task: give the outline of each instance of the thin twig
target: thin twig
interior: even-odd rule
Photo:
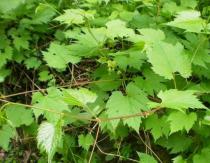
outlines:
[[[91,163],[92,158],[96,145],[98,139],[99,133],[99,125],[100,121],[96,123],[98,125],[95,139],[91,153],[89,159],[88,163]]]
[[[134,159],[125,157],[120,155],[109,153],[105,152],[101,149],[97,143],[96,142],[96,146],[101,153],[105,155],[116,157],[117,157],[128,160],[130,161],[139,163],[139,161]]]

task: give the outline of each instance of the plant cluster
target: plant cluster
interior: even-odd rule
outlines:
[[[207,163],[210,159],[210,110],[210,52],[209,38],[210,34],[210,1],[206,0],[0,0],[0,141],[0,160],[7,162],[36,162],[40,163],[53,162],[97,163],[102,162],[179,163]]]

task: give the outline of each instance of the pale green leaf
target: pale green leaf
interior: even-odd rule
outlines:
[[[145,58],[146,59],[145,55],[140,52],[136,51],[131,51],[127,50],[129,51],[118,52],[113,54],[115,56],[114,60],[121,69],[126,70],[127,67],[132,67],[136,69],[140,70],[140,68],[144,62]]]
[[[113,39],[117,37],[122,37],[120,38],[127,37],[131,37],[135,35],[135,34],[133,30],[134,29],[128,28],[126,27],[126,23],[123,21],[119,19],[114,19],[116,20],[112,20],[106,23],[107,29],[107,36]]]
[[[181,91],[174,89],[169,89],[171,90],[161,91],[158,93],[158,97],[163,101],[160,103],[150,103],[152,107],[155,106],[163,107],[180,110],[182,111],[183,109],[192,108],[206,108],[197,98],[195,94],[194,96],[195,91],[191,90]]]
[[[63,45],[59,45],[58,43],[54,42],[52,42],[49,47],[47,52],[43,52],[44,59],[50,67],[60,69],[64,69],[66,68],[68,63],[76,63],[80,61],[80,58],[75,56],[71,55],[71,53],[68,47],[69,46]]]
[[[41,24],[49,22],[53,17],[54,16],[56,15],[55,9],[53,9],[53,6],[48,5],[40,3],[38,7],[36,8],[35,13],[35,14],[32,19],[32,23],[35,24]]]
[[[87,89],[83,88],[79,88],[81,89],[69,89],[63,90],[64,98],[64,99],[68,104],[73,105],[84,107],[85,106],[89,103],[93,103],[97,99],[97,95],[96,94],[92,92]]]
[[[147,50],[148,59],[152,66],[153,71],[161,76],[165,77],[167,79],[173,79],[173,73],[179,72],[182,77],[187,78],[191,75],[191,66],[190,61],[187,55],[185,53],[184,55],[184,50],[183,46],[179,43],[178,43],[175,45],[170,44],[165,42],[157,42],[153,44],[152,48]]]
[[[54,19],[56,20],[69,25],[76,24],[82,24],[84,23],[86,19],[92,19],[94,18],[94,14],[90,12],[84,11],[86,10],[78,9],[68,9],[63,12],[65,13],[61,15]]]
[[[55,125],[51,123],[47,122],[43,122],[39,127],[37,137],[38,145],[40,149],[46,151],[46,152],[48,155],[48,161],[49,163],[52,159],[56,150],[56,149],[59,145],[62,139],[62,129],[61,122],[59,122]]]
[[[184,29],[188,32],[194,32],[198,33],[202,31],[203,30],[206,23],[205,24],[205,20],[200,17],[200,12],[198,11],[192,10],[188,10],[186,11],[182,11],[178,13],[177,14],[175,19],[173,20],[175,21],[168,22],[167,25],[179,28]]]

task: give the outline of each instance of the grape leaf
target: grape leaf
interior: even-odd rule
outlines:
[[[112,20],[106,23],[107,29],[107,36],[112,39],[116,38],[117,37],[122,37],[120,38],[126,37],[130,37],[135,36],[135,34],[133,30],[134,29],[128,28],[126,26],[126,22],[123,21],[119,19],[114,19],[116,20]]]
[[[27,126],[31,124],[34,121],[33,116],[32,110],[28,109],[24,108],[26,107],[10,104],[12,105],[9,105],[5,107],[6,111],[6,115],[7,117],[14,127],[20,127],[22,125],[27,125]]]
[[[183,135],[179,133],[174,133],[176,134],[173,134],[167,138],[161,137],[161,138],[157,140],[157,144],[167,148],[167,149],[171,151],[169,152],[173,154],[185,151],[189,148],[192,143],[192,139],[188,136]]]
[[[170,129],[171,129],[170,133],[172,133],[185,129],[188,133],[189,131],[193,126],[193,125],[197,119],[197,117],[196,113],[191,112],[193,113],[186,114],[182,112],[179,111],[173,112],[168,116],[168,120],[170,123]]]
[[[188,10],[186,11],[182,11],[177,13],[176,17],[173,21],[166,23],[167,25],[179,28],[184,29],[188,32],[194,32],[198,33],[202,31],[204,28],[206,23],[204,22],[206,21],[201,18],[200,17],[200,12],[198,11],[192,10]]]
[[[58,147],[62,140],[62,124],[60,120],[56,125],[52,124],[48,122],[43,122],[39,127],[37,136],[38,146],[40,149],[46,151],[48,155],[48,162],[52,162],[51,161],[53,157],[57,147]]]
[[[154,158],[154,157],[148,154],[144,153],[142,153],[138,152],[138,155],[140,159],[139,163],[157,163],[157,162]]]
[[[87,89],[83,88],[79,88],[81,89],[76,90],[78,89],[67,89],[63,90],[63,93],[64,97],[63,97],[65,101],[66,102],[71,105],[74,105],[83,107],[87,105],[88,103],[92,103],[96,101],[97,96],[96,94],[92,92]]]
[[[65,13],[61,15],[54,19],[56,20],[69,25],[76,24],[83,24],[85,21],[85,19],[92,19],[94,18],[93,13],[85,11],[86,10],[80,9],[68,9],[63,12]]]
[[[40,115],[44,115],[47,119],[49,122],[54,123],[56,124],[60,118],[63,111],[69,111],[68,106],[68,105],[65,101],[64,103],[62,93],[60,90],[53,87],[51,87],[47,89],[48,94],[45,96],[44,96],[39,92],[33,94],[32,103],[33,101],[33,106],[35,106],[35,108],[33,110],[35,116],[37,119]]]
[[[94,140],[91,134],[86,134],[88,135],[79,135],[78,140],[79,138],[78,142],[79,140],[79,145],[85,149],[86,150],[88,150],[91,145],[93,144]]]
[[[195,154],[193,157],[193,163],[201,163],[208,162],[210,159],[210,154],[209,156],[210,149],[206,147],[207,148],[203,148],[200,153]]]
[[[8,151],[9,147],[9,145],[10,139],[15,137],[16,133],[15,129],[8,125],[3,125],[1,129],[0,130],[0,140],[1,138],[0,144],[0,148],[1,146],[4,150]]]
[[[178,156],[174,158],[173,159],[173,163],[187,163],[187,161],[183,159],[183,157],[179,155],[180,156]]]
[[[137,51],[125,51],[121,52],[118,52],[111,55],[115,56],[114,61],[116,61],[117,64],[121,69],[126,70],[127,67],[132,67],[137,69],[140,70],[140,68],[144,62],[145,58],[146,59],[145,55]]]
[[[164,107],[178,110],[183,111],[183,109],[192,108],[206,108],[197,98],[194,94],[196,91],[191,90],[181,91],[174,89],[169,89],[171,90],[161,91],[158,93],[158,97],[163,101],[161,103],[157,103],[151,102],[150,105],[151,107],[155,107],[159,106],[160,107]]]
[[[124,116],[134,114],[140,113],[142,110],[146,110],[148,109],[146,105],[147,101],[148,101],[144,92],[135,85],[132,83],[130,83],[126,88],[127,96],[123,96],[122,92],[117,91],[113,92],[106,105],[107,109],[108,108],[106,112],[109,118],[114,117]],[[124,118],[123,123],[134,129],[134,130],[138,132],[140,126],[141,120],[141,118],[139,117],[132,117],[134,118],[125,119]],[[120,121],[120,119],[115,119],[117,120],[112,120],[111,123],[115,129],[118,125]]]
[[[143,77],[141,77],[139,76],[133,79],[136,85],[147,93],[151,95],[153,95],[155,93],[159,92],[161,90],[166,90],[166,86],[165,84],[166,80],[162,77],[156,74],[151,70],[150,69],[146,69],[144,70],[143,71]]]
[[[56,68],[59,69],[64,69],[66,68],[68,63],[72,63],[74,64],[80,61],[80,58],[76,56],[71,55],[70,50],[69,51],[68,46],[62,45],[57,44],[59,43],[53,42],[52,42],[49,47],[47,52],[45,51],[42,53],[44,57],[44,59],[50,67]]]
[[[158,42],[153,44],[152,48],[147,51],[148,59],[152,66],[153,71],[161,76],[165,77],[167,79],[173,79],[173,73],[178,72],[185,78],[189,77],[191,74],[191,66],[190,61],[187,55],[184,54],[184,50],[182,45],[179,43],[178,43],[175,45],[170,44],[165,42]]]
[[[145,124],[145,129],[148,130],[152,130],[150,131],[152,135],[155,140],[159,139],[161,136],[165,136],[167,137],[169,135],[170,129],[167,122],[167,118],[168,117],[164,116],[160,118],[159,119],[156,114],[152,115],[147,118],[146,117]]]
[[[7,1],[0,1],[0,12],[2,13],[6,13],[15,9],[19,6],[25,2],[25,0],[9,0]]]

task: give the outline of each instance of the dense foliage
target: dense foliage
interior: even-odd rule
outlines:
[[[210,110],[210,48],[209,44],[210,26],[210,0],[204,0],[48,0],[0,0],[0,100],[1,104],[0,113],[0,160],[7,162],[73,162],[77,163],[120,162],[130,162],[153,163],[162,162],[185,163],[189,162],[198,163],[207,163],[210,159]]]

